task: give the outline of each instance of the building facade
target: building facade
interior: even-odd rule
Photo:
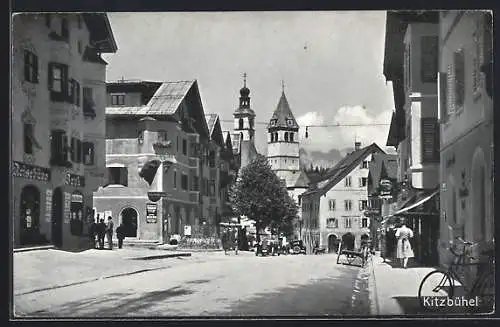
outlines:
[[[412,12],[398,11],[388,12],[387,18],[384,71],[387,80],[392,81],[394,93],[395,110],[389,132],[387,145],[396,147],[398,154],[398,191],[397,200],[398,210],[392,214],[386,222],[393,223],[401,218],[405,218],[407,226],[413,229],[415,237],[411,240],[417,261],[423,264],[436,264],[438,257],[437,252],[439,233],[439,164],[440,160],[439,143],[437,78],[439,33],[438,16],[437,12]]]
[[[132,241],[136,240],[165,243],[173,237],[194,234],[200,225],[211,227],[208,233],[215,233],[218,208],[212,211],[209,209],[217,206],[218,200],[212,201],[216,194],[214,186],[219,184],[216,162],[218,156],[217,147],[213,145],[200,96],[197,81],[163,82],[120,81],[108,84],[108,106],[106,110],[106,164],[108,171],[108,185],[94,193],[95,210],[101,217],[110,215],[115,218],[115,222],[124,224],[127,239]]]
[[[440,108],[441,154],[440,176],[441,188],[441,217],[439,251],[441,263],[449,262],[448,247],[453,238],[459,236],[473,242],[487,243],[494,239],[494,153],[492,84],[491,84],[493,52],[492,43],[492,14],[485,11],[441,11],[439,19],[440,50],[439,63]]]
[[[104,123],[106,63],[101,57],[101,53],[115,53],[117,48],[107,16],[103,14],[18,14],[13,17],[12,40],[12,113],[11,183],[14,247],[51,243],[62,249],[84,249],[89,247],[88,236],[88,226],[91,221],[93,204],[92,194],[104,181],[105,170],[104,143],[105,127]]]
[[[309,183],[309,179],[305,172],[300,166],[300,162],[299,149],[300,145],[299,132],[299,126],[296,121],[290,107],[284,91],[283,90],[277,106],[268,124],[268,143],[267,158],[272,169],[281,181],[282,180],[287,189],[290,196],[298,206],[298,220],[295,225],[295,236],[300,238],[300,224],[302,224],[301,195],[308,189]]]
[[[317,244],[331,252],[337,251],[339,242],[343,241],[347,247],[359,248],[362,239],[370,239],[370,219],[366,212],[368,208],[368,164],[374,153],[385,153],[374,143],[361,149],[361,142],[356,142],[354,151],[345,157],[329,171],[327,177],[313,185],[311,189],[301,195],[302,201],[303,239],[309,251]]]

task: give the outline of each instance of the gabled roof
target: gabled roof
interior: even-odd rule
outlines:
[[[318,188],[306,192],[302,195],[323,195],[342,180],[346,176],[353,170],[369,155],[373,153],[385,153],[376,143],[372,143],[372,144],[359,150],[353,152],[347,155],[335,166],[331,169],[326,178],[318,182]]]
[[[205,119],[207,123],[208,128],[211,139],[215,141],[219,146],[224,147],[224,137],[223,137],[218,114],[214,114],[212,113],[210,114],[205,114]]]
[[[284,91],[283,91],[277,106],[270,120],[268,127],[270,129],[281,128],[298,129],[299,127],[291,110]]]
[[[188,92],[195,82],[193,79],[192,81],[164,82],[158,89],[151,100],[149,101],[148,106],[150,111],[149,114],[152,115],[171,115],[175,113],[179,107],[180,104],[187,94]]]

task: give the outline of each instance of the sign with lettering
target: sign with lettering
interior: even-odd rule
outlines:
[[[85,177],[83,176],[78,175],[69,173],[66,174],[65,184],[68,185],[76,187],[84,187],[85,185]]]
[[[391,180],[387,179],[381,179],[379,183],[379,196],[382,198],[392,198],[393,188],[393,184]]]
[[[71,194],[67,192],[65,192],[64,195],[64,223],[69,223],[70,221],[70,214],[71,198]]]
[[[50,181],[51,173],[50,169],[42,167],[26,164],[20,162],[14,161],[12,169],[12,176],[17,177],[41,181],[46,181],[44,182]]]
[[[45,221],[49,223],[51,222],[52,210],[52,199],[53,193],[52,189],[47,189],[45,199],[46,199],[45,204],[46,202],[45,217]]]
[[[146,223],[157,223],[157,204],[155,203],[147,203],[146,206]]]

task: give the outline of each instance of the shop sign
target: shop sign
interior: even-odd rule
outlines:
[[[73,202],[83,203],[83,195],[79,194],[72,194],[71,199],[72,203]]]
[[[85,177],[83,176],[78,175],[69,173],[66,174],[65,184],[70,186],[77,187],[84,187],[85,185]]]
[[[45,217],[45,221],[49,223],[51,222],[52,210],[52,199],[53,193],[52,189],[47,189],[46,192],[46,198],[45,196],[46,202]]]
[[[155,202],[159,201],[162,197],[167,197],[167,193],[165,192],[148,192],[147,195],[149,200]]]
[[[12,169],[12,177],[19,177],[27,179],[42,181],[47,182],[50,180],[51,174],[50,169],[42,167],[26,164],[20,162],[14,161]]]
[[[157,204],[155,203],[147,203],[146,206],[146,223],[157,223]]]
[[[64,223],[69,223],[70,221],[70,214],[71,198],[71,194],[67,192],[64,192]]]

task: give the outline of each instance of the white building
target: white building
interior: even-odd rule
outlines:
[[[300,195],[307,190],[309,184],[309,180],[305,172],[300,168],[299,149],[300,142],[299,135],[299,127],[289,106],[284,90],[268,125],[268,146],[267,157],[272,169],[276,174],[286,185],[289,194],[299,206],[299,223],[301,220]],[[297,234],[300,236],[300,226]]]
[[[364,215],[368,205],[368,164],[373,153],[385,153],[374,143],[362,149],[360,142],[356,142],[354,151],[341,160],[336,166],[331,169],[326,178],[313,185],[312,189],[302,194],[302,216],[303,222],[302,237],[309,251],[317,242],[320,247],[327,248],[329,252],[336,251],[340,240],[353,239],[354,243],[351,247],[359,248],[362,238],[369,238],[370,232],[370,218]]]

